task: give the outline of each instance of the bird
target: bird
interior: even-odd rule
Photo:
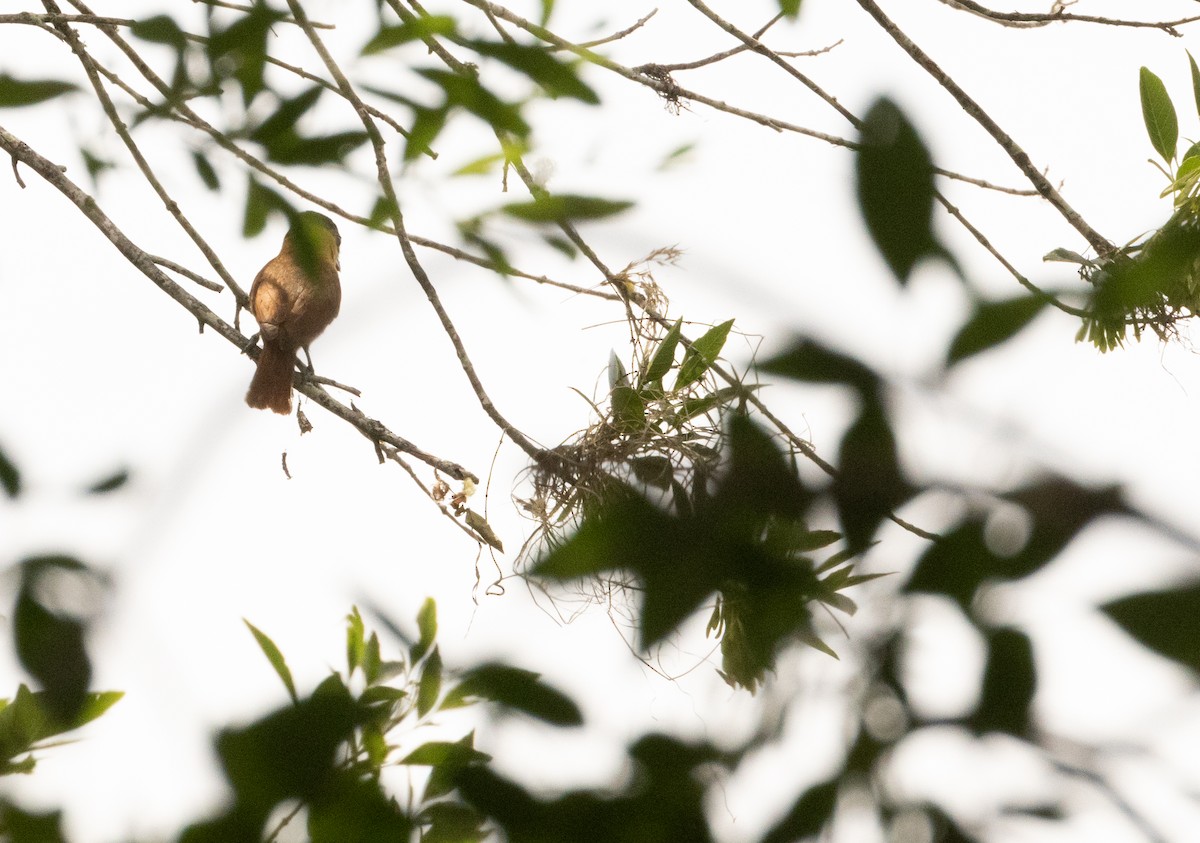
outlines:
[[[341,297],[339,276],[341,235],[332,220],[319,212],[305,211],[295,216],[278,255],[271,259],[254,278],[249,295],[249,308],[259,325],[262,344],[255,373],[245,397],[248,406],[285,415],[291,413],[291,395],[296,352],[303,347],[307,357],[309,344],[326,329],[339,312]]]

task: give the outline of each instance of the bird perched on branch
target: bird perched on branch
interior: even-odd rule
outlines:
[[[253,408],[269,409],[280,414],[290,414],[293,373],[297,350],[303,348],[307,354],[309,345],[338,315],[341,300],[339,251],[341,240],[336,224],[323,214],[307,211],[297,215],[284,239],[280,252],[266,264],[254,279],[249,295],[249,309],[259,324],[262,346],[255,373],[246,396],[246,403]]]

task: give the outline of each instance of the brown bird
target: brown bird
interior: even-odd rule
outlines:
[[[333,221],[320,213],[309,211],[298,214],[285,237],[279,254],[268,262],[254,279],[249,295],[249,309],[259,324],[263,347],[258,358],[256,370],[245,399],[250,408],[269,409],[280,414],[290,414],[293,373],[297,350],[303,348],[308,355],[308,346],[331,322],[339,312],[341,293],[338,271],[341,237]]]

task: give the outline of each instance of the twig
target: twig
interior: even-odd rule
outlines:
[[[0,14],[0,24],[22,24],[43,27],[48,24],[63,23],[76,23],[96,25],[121,26],[132,27],[138,22],[131,19],[98,16],[90,14],[78,15],[56,13],[40,14],[29,12],[23,12],[16,14]]]
[[[947,74],[885,15],[874,0],[856,0],[859,4],[915,62],[934,78],[960,105],[964,110],[984,128],[1010,157],[1035,188],[1089,243],[1101,257],[1106,256],[1116,247],[1091,227],[1063,198],[1050,182],[1032,163],[1027,153]]]
[[[614,42],[626,37],[645,25],[651,19],[657,14],[658,9],[653,9],[646,15],[630,26],[620,31],[599,39],[583,42],[579,46],[587,48],[591,48]]]
[[[235,3],[224,0],[193,0],[193,2],[250,13],[254,11],[254,7]],[[313,22],[309,24],[315,28],[330,30],[337,28],[334,25],[325,23]],[[293,24],[297,24],[297,20],[285,19],[280,22]]]
[[[221,292],[226,288],[215,282],[211,281],[179,264],[166,258],[154,255],[150,255],[151,260],[156,264],[172,271],[187,278],[200,286],[215,292]]]
[[[1035,27],[1061,22],[1083,22],[1122,27],[1159,29],[1175,37],[1183,35],[1175,28],[1200,20],[1200,16],[1192,16],[1169,21],[1145,21],[1118,19],[1069,13],[1064,11],[1044,13],[1001,12],[983,6],[972,0],[940,0],[945,4],[957,9],[970,12],[982,18],[1004,26],[1023,27]]]
[[[209,327],[241,351],[246,345],[248,339],[168,276],[155,263],[152,256],[133,243],[109,218],[94,199],[68,178],[60,167],[42,156],[0,125],[0,147],[34,171],[71,201],[101,232],[134,267],[196,318],[200,323]],[[409,441],[393,433],[377,420],[369,418],[360,411],[340,403],[314,383],[302,381],[295,386],[315,402],[352,425],[371,441],[384,443],[419,460],[453,478],[478,483],[478,478],[460,465],[425,452]]]

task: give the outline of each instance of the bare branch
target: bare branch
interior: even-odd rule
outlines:
[[[229,2],[226,0],[192,0],[196,3],[202,3],[209,6],[225,8],[249,13],[254,11],[254,7],[246,5]],[[314,22],[310,22],[310,25],[315,28],[331,30],[336,28],[333,24]],[[283,23],[297,24],[297,21],[292,19],[283,19]]]
[[[945,4],[953,8],[969,12],[992,22],[1005,26],[1021,28],[1045,26],[1053,23],[1082,22],[1119,27],[1159,29],[1175,37],[1182,37],[1181,33],[1175,28],[1199,21],[1200,16],[1193,16],[1167,21],[1148,21],[1119,19],[1069,13],[1062,9],[1046,14],[996,11],[971,0],[940,0]]]

